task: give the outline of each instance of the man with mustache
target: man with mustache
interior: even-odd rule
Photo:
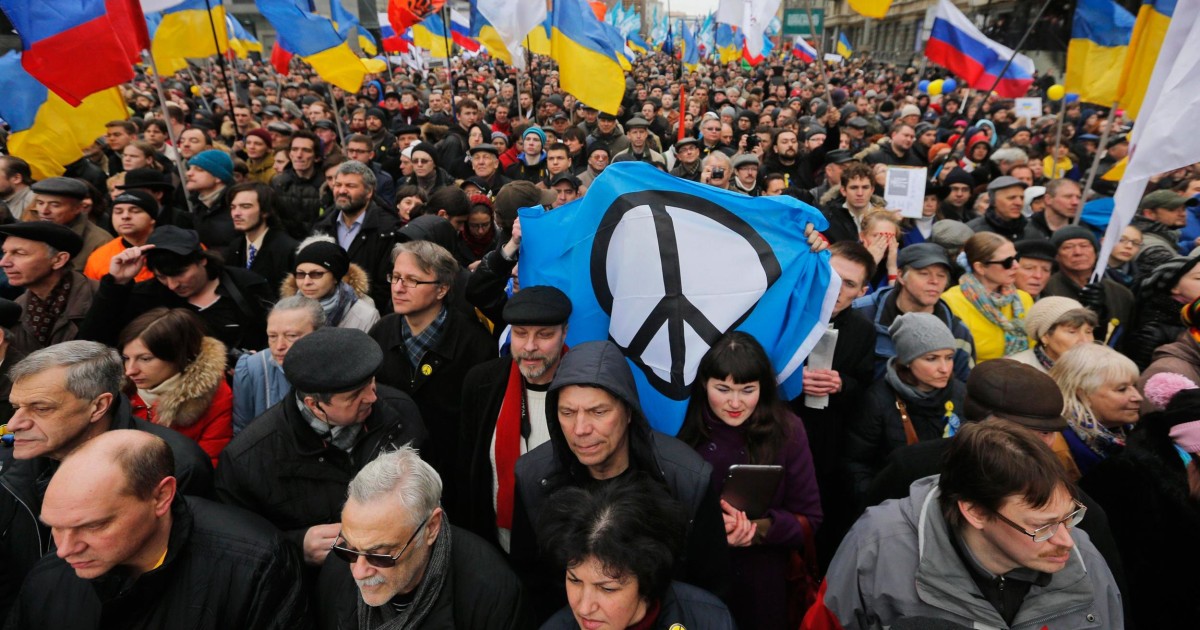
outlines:
[[[546,393],[566,349],[564,342],[572,304],[561,290],[548,286],[530,286],[517,291],[504,306],[503,317],[511,326],[511,355],[491,360],[472,368],[464,379],[458,457],[455,502],[452,509],[459,525],[508,551],[512,522],[513,472],[517,458],[549,440],[545,405]]]

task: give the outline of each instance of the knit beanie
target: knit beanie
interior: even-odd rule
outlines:
[[[340,281],[347,273],[350,262],[348,255],[338,244],[326,238],[313,237],[303,242],[298,249],[295,259],[295,266],[305,263],[314,264],[324,268],[330,272]]]
[[[531,134],[531,133],[536,135],[539,137],[544,149],[546,142],[546,136],[544,131],[540,127],[535,125],[530,127],[523,132],[521,136],[521,140],[523,141],[527,135]]]
[[[437,166],[437,151],[434,145],[423,141],[412,146],[413,153],[420,152],[424,152],[429,155],[433,161],[435,166]]]
[[[120,204],[131,204],[138,207],[153,218],[157,220],[160,209],[158,201],[148,192],[138,189],[133,189],[120,192],[113,200],[113,206]]]
[[[1074,299],[1058,296],[1047,296],[1040,299],[1027,311],[1024,321],[1025,331],[1031,338],[1039,343],[1042,336],[1046,335],[1053,326],[1065,315],[1071,311],[1084,308],[1082,304]]]
[[[260,139],[269,147],[273,145],[273,139],[268,130],[263,128],[257,128],[246,132],[246,136],[254,136]]]
[[[1081,239],[1087,240],[1092,245],[1093,249],[1098,251],[1098,241],[1094,232],[1090,229],[1086,227],[1077,225],[1069,225],[1060,228],[1053,233],[1050,240],[1057,250],[1068,240]]]
[[[226,185],[232,185],[234,181],[234,168],[233,161],[227,153],[213,149],[209,149],[196,154],[188,161],[188,165],[203,169],[219,179]]]
[[[896,352],[896,360],[901,365],[909,365],[916,359],[928,353],[940,350],[956,348],[956,341],[945,322],[931,313],[907,313],[896,318],[889,329]]]

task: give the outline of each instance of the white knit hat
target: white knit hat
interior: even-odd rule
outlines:
[[[1084,308],[1081,303],[1071,298],[1056,296],[1048,296],[1040,299],[1028,310],[1024,319],[1024,326],[1027,333],[1033,340],[1040,342],[1041,337],[1047,333],[1064,315],[1071,311]]]

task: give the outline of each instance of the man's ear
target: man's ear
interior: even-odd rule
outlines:
[[[964,519],[971,527],[981,530],[990,517],[987,510],[972,502],[963,500],[958,500],[957,506]]]

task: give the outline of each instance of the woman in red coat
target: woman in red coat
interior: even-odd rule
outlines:
[[[118,339],[128,381],[137,390],[130,394],[134,415],[151,422],[172,428],[196,441],[216,465],[220,452],[232,438],[232,392],[225,379],[226,349],[220,341],[204,335],[203,321],[186,309],[157,308],[144,313],[125,327]]]

